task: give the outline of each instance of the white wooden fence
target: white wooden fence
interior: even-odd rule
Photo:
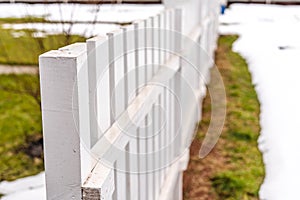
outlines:
[[[204,78],[209,76],[208,72],[213,63],[209,58],[213,58],[214,50],[216,46],[219,5],[217,0],[195,0],[173,1],[165,1],[166,10],[161,13],[146,20],[139,21],[103,36],[90,39],[85,43],[76,43],[60,49],[48,52],[40,56],[40,70],[46,177],[47,199],[67,200],[71,199],[140,200],[168,199],[173,200],[182,199],[182,173],[186,168],[189,158],[189,146],[197,123],[200,119],[200,102],[205,93]],[[195,44],[200,44],[205,51],[194,48]],[[200,72],[204,77],[199,76]]]

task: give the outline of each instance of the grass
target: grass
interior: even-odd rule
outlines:
[[[23,29],[19,30],[9,29],[4,29],[2,26],[3,23],[10,24],[34,22],[48,22],[42,17],[36,17],[28,16],[23,18],[0,18],[0,64],[13,65],[38,65],[38,56],[43,53],[50,50],[57,49],[64,46],[77,42],[82,42],[86,40],[86,38],[82,36],[78,35],[72,35],[63,33],[59,34],[50,34],[43,37],[35,37],[36,30],[30,29]]]
[[[14,17],[0,18],[0,24],[3,23],[36,23],[47,22],[49,21],[44,18],[46,17],[41,17],[31,16],[30,15],[20,18]]]
[[[29,75],[0,75],[0,156],[0,181],[5,180],[11,181],[12,180],[23,177],[36,174],[43,170],[43,166],[42,151],[34,145],[41,140],[42,135],[41,132],[41,117],[39,101],[39,82],[37,76]]]
[[[26,29],[21,30],[5,29],[0,29],[0,49],[1,47],[0,56],[0,64],[17,65],[38,65],[38,56],[43,53],[50,50],[57,49],[72,43],[77,42],[85,41],[86,38],[78,35],[74,35],[68,36],[69,35],[60,34],[48,35],[44,37],[34,37],[33,35],[35,31]],[[14,35],[21,35],[18,37],[14,37]]]
[[[221,136],[215,149],[205,159],[201,160],[198,157],[198,152],[208,127],[210,119],[210,100],[209,96],[204,100],[203,109],[203,119],[197,134],[191,148],[191,158],[188,169],[184,176],[184,194],[185,200],[192,199],[248,200],[258,199],[258,192],[264,177],[264,168],[261,154],[257,147],[257,140],[260,132],[259,119],[259,104],[256,93],[251,81],[251,77],[244,59],[238,54],[232,51],[232,45],[238,36],[220,36],[218,44],[218,49],[216,53],[216,63],[223,78],[226,90],[227,98],[227,113],[225,125]]]

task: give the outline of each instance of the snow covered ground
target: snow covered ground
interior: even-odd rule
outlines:
[[[45,173],[44,173],[37,174],[39,175],[24,178],[16,180],[17,181],[9,182],[5,181],[0,183],[0,193],[6,195],[0,200],[16,200],[20,199],[25,200],[46,200],[45,181]]]
[[[0,18],[13,17],[23,17],[28,16],[45,17],[48,21],[57,22],[53,24],[39,23],[6,24],[3,25],[3,28],[21,29],[35,29],[38,31],[37,36],[43,36],[43,32],[50,34],[57,33],[61,33],[64,31],[69,30],[70,24],[68,23],[56,23],[59,22],[80,22],[73,25],[69,32],[72,34],[79,34],[88,37],[105,33],[116,29],[120,25],[112,24],[110,23],[129,23],[136,20],[145,19],[156,14],[163,10],[163,5],[144,5],[124,4],[120,5],[112,4],[97,5],[81,4],[0,4]],[[108,22],[111,24],[104,24]]]
[[[149,5],[119,4],[105,4],[101,5],[89,4],[1,4],[0,9],[0,18],[7,17],[22,17],[30,15],[31,16],[45,16],[47,20],[54,21],[84,21],[88,22],[101,21],[129,22],[137,19],[145,19],[157,12],[161,11],[163,8],[163,6],[158,4]]]
[[[253,78],[253,83],[255,86],[261,106],[260,122],[261,126],[261,135],[259,139],[259,147],[263,153],[263,157],[266,168],[266,176],[263,184],[260,190],[260,199],[265,200],[294,200],[299,199],[300,159],[300,69],[300,6],[288,6],[243,4],[232,4],[221,19],[220,34],[237,34],[241,37],[233,44],[233,50],[241,54],[246,60]]]

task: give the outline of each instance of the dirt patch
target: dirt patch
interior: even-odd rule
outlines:
[[[31,136],[26,136],[25,143],[25,144],[18,149],[17,148],[17,152],[23,152],[27,155],[33,159],[43,159],[43,138],[41,134],[35,134]]]

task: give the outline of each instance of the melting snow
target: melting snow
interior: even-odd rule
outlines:
[[[70,31],[67,33],[78,34],[88,37],[106,33],[114,30],[121,26],[112,23],[129,23],[138,20],[145,19],[162,11],[164,7],[160,4],[152,5],[137,5],[131,4],[111,5],[107,4],[101,5],[77,4],[1,4],[0,9],[0,18],[11,17],[20,17],[33,16],[40,17],[44,16],[47,20],[56,23],[33,23],[11,24],[6,24],[2,25],[3,28],[20,29],[33,29],[37,30],[37,37],[42,36],[41,31],[50,34],[61,33],[65,31]],[[70,26],[70,23],[61,23],[64,22],[78,22]]]
[[[40,173],[40,174],[33,176],[20,179],[10,182],[4,181],[0,183],[0,193],[6,195],[0,200],[15,200],[19,199],[26,200],[34,200],[32,199],[41,200],[46,200],[45,181],[45,173]]]

